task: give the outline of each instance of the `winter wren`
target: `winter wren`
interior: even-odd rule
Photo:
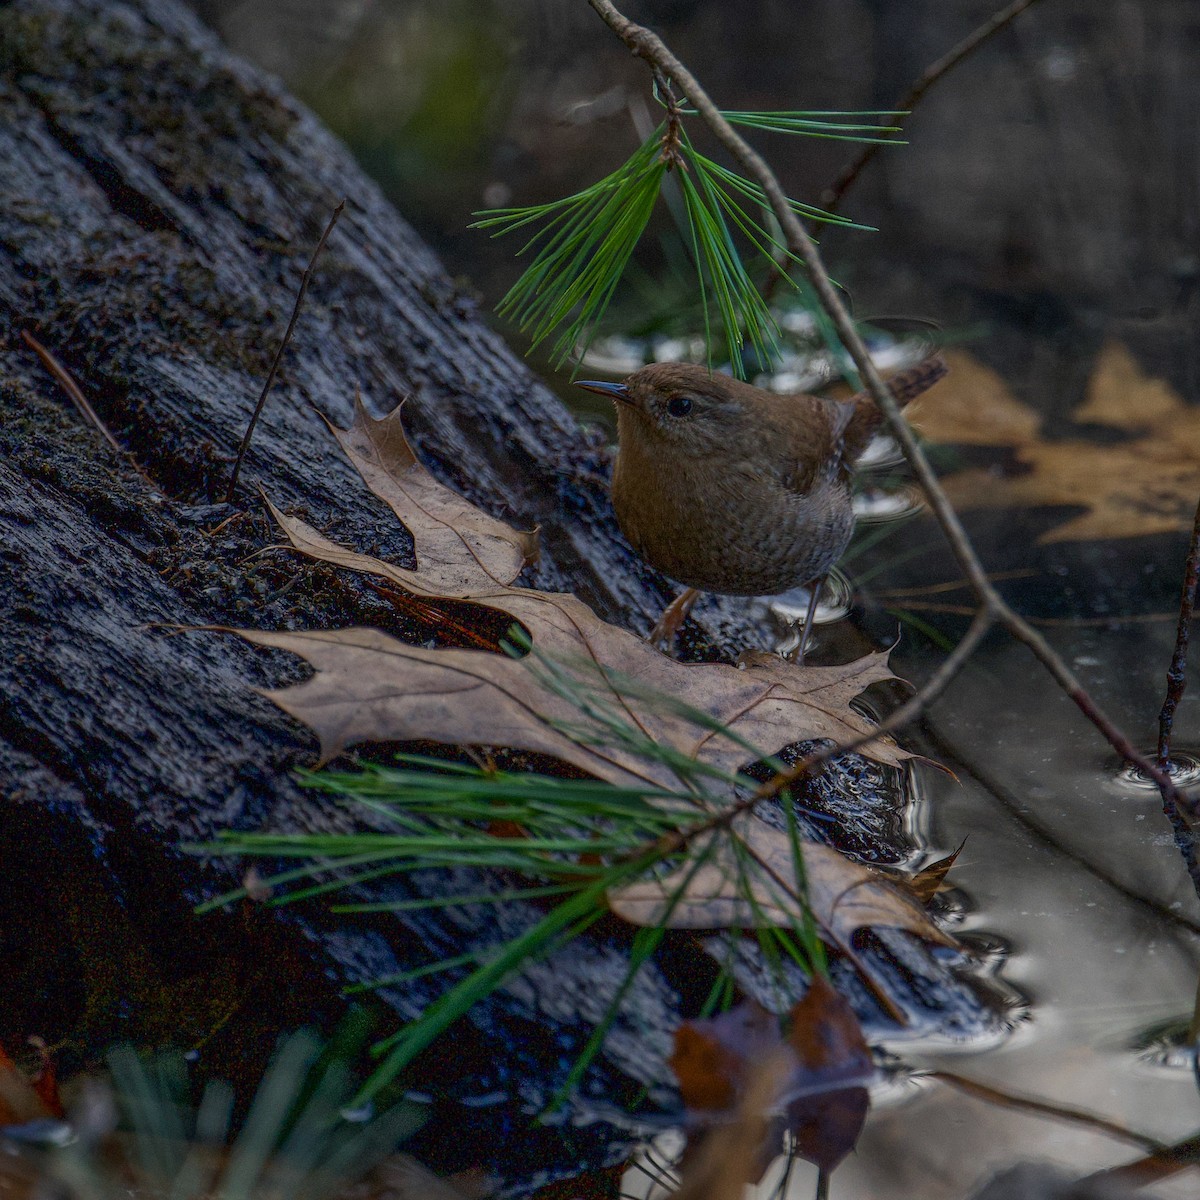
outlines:
[[[883,418],[867,392],[843,401],[804,394],[778,395],[691,364],[655,363],[638,370],[621,383],[583,382],[579,386],[616,400],[619,448],[613,474],[612,495],[619,526],[640,556],[688,589],[667,609],[651,637],[656,641],[671,640],[700,591],[737,595],[775,594],[802,585],[812,590],[799,657],[801,661],[821,583],[846,548],[854,527],[849,472]],[[943,358],[937,355],[894,377],[888,385],[902,405],[934,384],[947,370]]]

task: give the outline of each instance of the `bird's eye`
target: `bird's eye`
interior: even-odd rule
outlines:
[[[693,401],[691,397],[686,395],[673,395],[668,399],[666,407],[668,412],[672,417],[679,418],[685,417],[692,411]]]

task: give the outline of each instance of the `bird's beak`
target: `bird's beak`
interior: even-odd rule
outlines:
[[[606,396],[615,401],[628,405],[635,404],[625,384],[601,381],[578,381],[576,386],[599,395]]]

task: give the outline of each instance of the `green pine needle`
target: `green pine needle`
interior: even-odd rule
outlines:
[[[628,715],[627,700],[637,700],[736,741],[749,762],[767,759],[758,749],[699,709],[588,661],[557,660],[526,646],[524,661],[542,685],[570,701],[578,714],[570,730],[583,744],[621,746],[670,769],[679,786],[621,787],[590,778],[572,779],[478,767],[404,754],[395,767],[370,766],[361,771],[305,773],[302,782],[365,808],[391,828],[344,834],[228,833],[198,851],[305,862],[270,875],[254,886],[278,889],[273,904],[309,899],[391,875],[433,870],[489,872],[497,887],[483,881],[444,896],[342,903],[340,912],[395,912],[460,905],[530,903],[549,906],[520,934],[501,945],[423,964],[360,987],[394,986],[441,973],[449,980],[446,990],[420,1016],[374,1048],[381,1061],[357,1099],[366,1100],[396,1079],[420,1053],[473,1007],[531,962],[554,953],[606,914],[608,894],[638,879],[668,877],[687,863],[682,882],[667,899],[667,912],[686,897],[688,879],[731,838],[739,892],[756,908],[755,887],[766,890],[780,907],[803,914],[789,930],[762,928],[753,933],[783,995],[783,959],[799,962],[808,972],[824,970],[824,951],[805,898],[802,848],[793,804],[784,796],[794,869],[792,880],[763,879],[760,866],[733,829],[714,830],[713,822],[737,796],[757,787],[756,780],[711,767],[648,737]],[[603,1043],[627,991],[664,936],[665,924],[634,934],[628,972],[558,1091],[559,1101],[578,1082]],[[204,904],[207,910],[247,895],[243,887]],[[685,851],[673,836],[682,831],[690,840]],[[732,997],[732,981],[719,994]]]
[[[856,122],[848,118],[863,117],[896,118],[906,116],[908,112],[887,110],[847,112],[807,111],[771,112],[725,110],[722,114],[731,124],[772,132],[829,138],[842,141],[863,143],[904,144],[892,136],[902,131],[900,125],[881,125],[876,122]],[[694,110],[684,109],[685,115],[695,115]]]
[[[746,377],[745,345],[749,344],[759,362],[771,362],[779,356],[779,331],[774,316],[751,278],[742,250],[767,263],[794,259],[770,227],[769,208],[762,187],[696,151],[681,128],[675,132],[677,149],[664,151],[665,120],[620,168],[570,197],[544,204],[480,211],[472,228],[489,229],[495,237],[525,229],[534,231],[517,255],[533,254],[533,259],[496,308],[530,339],[531,351],[546,342],[556,367],[584,356],[642,237],[669,173],[675,177],[682,197],[686,234],[702,300],[709,365],[713,365],[715,314],[736,376]],[[900,126],[875,124],[860,118],[903,116],[894,112],[730,112],[723,113],[731,123],[770,132],[862,142],[892,142]],[[849,219],[791,199],[792,210],[801,218],[857,229],[868,228]]]

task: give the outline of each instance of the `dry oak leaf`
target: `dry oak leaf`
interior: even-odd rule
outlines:
[[[796,1154],[830,1173],[856,1145],[870,1105],[868,1086],[876,1076],[875,1064],[859,1023],[848,1002],[821,975],[814,975],[807,993],[791,1009],[788,1043],[796,1052],[802,1066],[797,1079],[800,1089],[787,1106],[787,1122]]]
[[[744,1092],[751,1072],[784,1044],[794,1053],[793,1067],[778,1100],[785,1103],[810,1093],[872,1082],[878,1073],[859,1021],[846,999],[820,974],[814,974],[804,995],[789,1010],[785,1040],[779,1017],[750,997],[714,1017],[683,1021],[676,1029],[672,1054],[667,1062],[677,1079],[684,1104],[695,1115],[729,1110]]]
[[[782,1047],[751,1071],[745,1091],[731,1121],[715,1125],[695,1147],[690,1138],[678,1167],[683,1172],[679,1187],[670,1193],[672,1200],[743,1200],[747,1183],[759,1183],[770,1164],[782,1150],[782,1122],[769,1114],[793,1060]]]
[[[483,512],[459,494],[439,483],[418,459],[406,437],[401,418],[402,404],[382,419],[372,418],[356,395],[355,419],[349,430],[329,428],[371,491],[388,505],[412,535],[420,569],[405,573],[405,586],[419,594],[463,598],[478,589],[511,585],[523,567],[537,561],[538,553],[537,531],[521,532]]]
[[[20,1071],[4,1050],[0,1047],[0,1126],[17,1125],[49,1118],[56,1113],[61,1116],[61,1107],[50,1103]]]
[[[710,1174],[714,1168],[727,1175],[729,1195],[740,1200],[746,1183],[757,1183],[782,1149],[782,1123],[774,1116],[799,1062],[782,1039],[779,1018],[750,998],[713,1018],[685,1021],[675,1030],[673,1051],[668,1063],[677,1080],[687,1115],[687,1142],[676,1167],[693,1186],[699,1184],[698,1174]],[[736,1166],[730,1174],[728,1162],[712,1161],[712,1141],[728,1131],[731,1123],[750,1140],[736,1155]],[[709,1129],[708,1136],[697,1143],[697,1135]],[[708,1189],[697,1192],[706,1197],[712,1195]]]
[[[405,568],[341,547],[296,518],[271,509],[293,548],[311,558],[375,576],[425,597],[452,595],[506,613],[528,633],[535,648],[583,673],[605,712],[615,712],[645,737],[730,773],[765,753],[805,740],[852,741],[871,734],[875,727],[849,705],[869,684],[893,678],[883,652],[838,667],[799,667],[768,654],[750,655],[742,665],[677,663],[626,630],[606,623],[574,595],[507,586],[532,551],[528,540],[456,496],[416,464],[396,412],[376,421],[360,409],[353,428],[338,438],[372,489],[387,501],[413,535],[417,567]],[[411,646],[377,629],[290,632],[238,631],[253,643],[287,650],[306,658],[316,673],[303,683],[266,693],[275,703],[318,733],[323,761],[359,742],[432,740],[461,745],[503,746],[551,755],[616,785],[678,788],[678,780],[666,764],[620,744],[579,736],[581,709],[526,662],[486,650]],[[832,941],[847,948],[854,929],[869,923],[907,928],[930,941],[948,941],[909,898],[881,877],[824,846],[805,842],[813,908]],[[746,822],[756,851],[785,885],[793,876],[789,838],[752,816]],[[708,903],[702,924],[711,927],[745,923],[737,906],[718,912],[710,895],[682,907],[694,913]],[[911,756],[886,738],[877,738],[861,752],[893,766]],[[786,900],[769,911],[790,927],[800,918],[797,905]],[[613,907],[633,904],[625,893],[616,893]]]
[[[317,671],[303,684],[267,693],[272,700],[318,733],[326,758],[345,745],[367,740],[433,740],[456,744],[502,745],[551,755],[617,785],[676,788],[679,783],[665,765],[617,746],[588,745],[569,736],[556,725],[579,723],[574,705],[544,687],[523,662],[483,651],[412,647],[374,629],[302,632],[242,632],[250,641],[300,653]],[[752,872],[754,901],[743,894],[726,835],[719,835],[712,857],[697,871],[688,863],[677,874],[609,892],[610,909],[633,924],[682,928],[724,928],[776,924],[793,928],[805,918],[796,896],[790,842],[786,835],[750,814],[740,834],[765,870]],[[853,862],[826,845],[802,842],[810,910],[827,939],[858,963],[851,937],[859,928],[884,926],[904,929],[928,941],[954,946],[912,897],[881,872]],[[751,669],[726,668],[737,687],[728,717],[733,728],[775,729],[777,742],[803,737],[803,701],[780,694],[768,671],[760,681]],[[735,770],[749,757],[743,746],[682,718],[623,698],[629,716],[654,735],[701,760]],[[850,696],[886,667],[874,661],[853,680],[833,678],[816,691]],[[723,669],[708,663],[688,670],[707,673]],[[834,718],[817,710],[823,729]],[[656,662],[681,667],[655,652]],[[684,881],[686,894],[679,900],[675,894]],[[846,719],[862,720],[848,709]]]
[[[946,351],[952,367],[949,379],[912,405],[912,422],[932,441],[955,444],[1011,447],[1023,473],[1004,477],[976,467],[950,474],[943,481],[949,498],[958,508],[1070,506],[1085,510],[1040,536],[1043,543],[1138,536],[1189,529],[1193,519],[1197,481],[1200,477],[1200,407],[1190,406],[1164,381],[1144,375],[1124,346],[1113,340],[1099,354],[1083,405],[1073,415],[1079,421],[1099,424],[1129,435],[1128,440],[1109,445],[1078,439],[1042,441],[1038,415],[1013,395],[1001,377],[962,351]]]
[[[750,999],[713,1018],[684,1022],[676,1031],[670,1066],[676,1077],[693,1128],[733,1115],[733,1107],[759,1086],[764,1070],[773,1076],[773,1085],[760,1102],[760,1108],[782,1116],[770,1123],[748,1175],[749,1181],[757,1181],[779,1149],[782,1129],[790,1131],[794,1152],[830,1171],[854,1148],[869,1106],[868,1086],[877,1076],[873,1058],[855,1014],[845,999],[820,975],[814,975],[804,996],[789,1010],[786,1040],[782,1035],[779,1018]],[[690,1139],[685,1158],[696,1158]]]
[[[693,860],[663,878],[641,880],[610,893],[609,902],[613,912],[636,925],[692,929],[748,928],[799,925],[806,915],[794,889],[797,875],[789,839],[753,815],[735,821],[733,832],[742,844],[739,848],[728,835],[713,841],[706,859],[697,869],[694,860],[703,850],[693,851]],[[928,941],[954,947],[956,943],[933,924],[917,900],[881,871],[851,861],[829,846],[804,840],[801,845],[809,906],[825,936],[861,967],[852,937],[861,928],[884,927],[904,929]],[[740,850],[752,860],[748,870]]]
[[[416,568],[405,568],[337,545],[300,520],[270,508],[293,548],[308,557],[378,577],[418,595],[462,598],[508,614],[524,628],[536,648],[552,657],[584,663],[604,690],[604,701],[645,735],[705,762],[733,772],[752,758],[744,742],[771,753],[800,740],[850,741],[870,734],[874,726],[850,707],[850,701],[873,683],[893,678],[883,652],[838,667],[798,667],[769,654],[749,654],[740,668],[726,664],[683,664],[664,656],[630,632],[605,622],[574,595],[506,586],[535,551],[531,538],[482,513],[421,468],[404,436],[399,408],[377,421],[359,406],[353,428],[337,437],[372,491],[385,500],[413,535]],[[677,783],[668,769],[622,748],[586,746],[561,730],[579,722],[578,708],[539,682],[528,666],[499,654],[469,649],[427,649],[411,646],[374,629],[243,634],[248,640],[297,652],[317,670],[313,679],[267,695],[319,735],[322,761],[362,741],[431,739],[457,744],[500,745],[554,755],[613,783]],[[737,739],[720,735],[677,710],[606,680],[618,676],[637,681],[638,688],[664,695],[732,729]],[[912,756],[881,737],[861,751],[880,762],[895,766]]]
[[[750,1070],[783,1045],[778,1017],[751,998],[714,1017],[683,1021],[675,1030],[672,1051],[668,1064],[676,1078],[684,1105],[692,1114],[718,1112],[731,1109],[745,1089]]]
[[[368,741],[434,740],[450,744],[502,746],[552,755],[617,785],[678,786],[670,769],[621,746],[588,745],[563,729],[581,723],[577,707],[542,684],[524,662],[481,650],[416,648],[376,629],[284,632],[238,631],[249,641],[298,653],[316,670],[304,683],[265,693],[271,700],[317,733],[323,762],[352,745]],[[684,699],[752,744],[774,752],[794,741],[822,738],[844,741],[868,734],[872,726],[849,707],[849,701],[873,681],[891,678],[884,654],[873,654],[844,668],[808,668],[803,679],[788,682],[772,664],[753,663],[744,670],[718,664],[677,664],[626,632],[605,625],[620,650],[653,654],[636,678],[658,691]],[[604,698],[645,734],[700,761],[733,771],[755,757],[742,744],[680,714],[616,690]],[[562,595],[548,613],[574,617],[579,640],[569,648],[593,654],[606,667],[611,649],[588,621],[604,625],[576,598]],[[880,761],[896,765],[909,755],[882,739],[862,751]],[[522,619],[538,646],[556,639],[539,637],[540,622]]]
[[[965,837],[956,850],[949,855],[928,864],[905,880],[906,886],[911,889],[921,903],[927,906],[946,887],[945,880],[950,870],[956,861],[966,843]]]

